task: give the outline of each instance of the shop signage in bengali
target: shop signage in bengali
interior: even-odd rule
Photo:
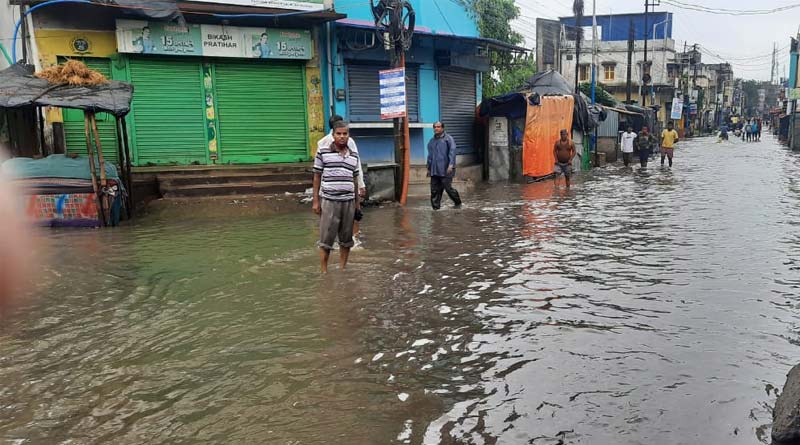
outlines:
[[[314,55],[310,30],[239,27],[192,24],[181,25],[170,23],[129,20],[118,20],[116,32],[118,51],[123,53],[244,58],[279,59],[293,59],[308,60]]]
[[[672,106],[670,118],[673,119],[681,119],[683,110],[683,100],[676,97],[673,101]]]
[[[196,2],[223,4],[241,6],[261,7],[285,9],[295,10],[312,11],[324,9],[324,0],[192,0]]]
[[[379,71],[380,99],[381,118],[382,120],[404,117],[406,116],[406,94],[405,71],[404,67],[394,69]]]

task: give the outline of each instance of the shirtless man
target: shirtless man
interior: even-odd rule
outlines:
[[[572,173],[572,162],[576,152],[574,143],[568,139],[568,130],[562,129],[560,133],[560,139],[555,142],[554,149],[554,156],[556,160],[554,175],[554,183],[556,182],[560,174],[564,174],[567,188],[570,188],[570,180]]]

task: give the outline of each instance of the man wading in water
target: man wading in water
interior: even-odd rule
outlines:
[[[555,142],[554,150],[554,154],[556,161],[554,175],[554,184],[557,183],[558,176],[562,173],[565,177],[566,187],[570,189],[570,180],[572,173],[572,162],[576,152],[574,143],[568,139],[568,135],[567,130],[561,130],[560,135],[560,139]]]
[[[358,189],[359,163],[358,154],[348,149],[349,131],[348,124],[343,121],[338,121],[333,124],[334,142],[327,148],[318,150],[314,161],[313,196],[313,212],[320,216],[320,239],[319,243],[322,273],[327,273],[330,254],[337,237],[340,245],[340,268],[345,269],[348,261],[350,250],[354,246],[353,229],[356,213],[360,213],[360,200],[355,197]]]

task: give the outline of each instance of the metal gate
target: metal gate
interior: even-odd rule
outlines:
[[[440,120],[446,125],[446,132],[454,138],[457,146],[457,154],[472,154],[476,152],[476,147],[474,143],[474,130],[475,110],[477,105],[476,76],[475,71],[458,70],[450,68],[439,70],[440,100]]]
[[[133,157],[136,166],[177,164],[182,165],[207,163],[207,145],[202,75],[202,67],[199,61],[134,58],[129,61],[129,72],[131,81],[135,87],[132,106],[132,125]]]
[[[369,65],[348,64],[347,69],[347,75],[348,89],[347,102],[349,119],[354,122],[380,122],[380,97],[378,71],[389,68]],[[418,67],[406,66],[406,86],[408,114],[410,122],[419,122],[419,98]]]
[[[219,147],[222,163],[271,163],[308,161],[308,139],[304,74],[304,66],[295,62],[273,62],[269,63],[216,61],[215,66],[215,84],[219,124]]]

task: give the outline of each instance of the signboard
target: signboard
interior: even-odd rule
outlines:
[[[406,95],[405,72],[405,68],[399,68],[379,71],[380,97],[381,118],[382,120],[404,117],[406,116]]]
[[[789,89],[788,99],[791,100],[800,100],[800,88]]]
[[[273,59],[294,59],[307,60],[312,58],[313,48],[310,30],[250,28],[213,25],[188,24],[184,26],[171,23],[128,20],[117,20],[117,28],[116,32],[118,52],[123,53],[152,54],[184,56],[198,56]]]
[[[670,119],[681,119],[683,110],[683,100],[676,97],[673,101],[671,110]]]
[[[320,10],[324,9],[324,0],[192,0],[196,2],[221,4],[241,6],[246,6],[272,8],[311,11]]]
[[[695,115],[696,115],[698,111],[698,107],[696,103],[693,103],[689,105],[689,113]]]

